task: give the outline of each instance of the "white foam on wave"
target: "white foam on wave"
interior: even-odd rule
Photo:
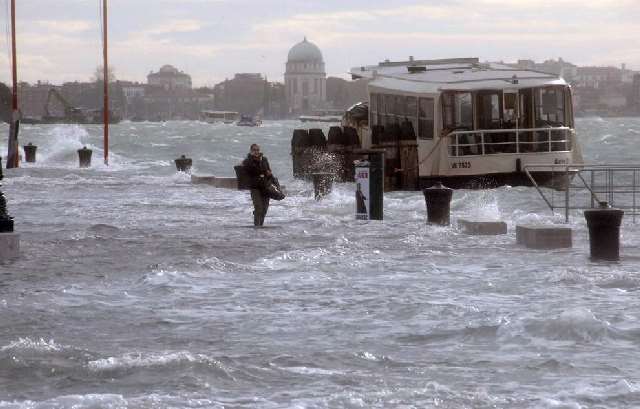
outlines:
[[[57,352],[62,351],[65,347],[58,344],[52,339],[48,340],[41,338],[37,340],[33,340],[27,337],[28,338],[20,338],[16,341],[11,342],[11,343],[0,348],[0,352],[9,351],[24,350],[28,350],[42,352]]]
[[[218,365],[218,362],[202,354],[193,354],[187,351],[178,351],[180,352],[158,353],[145,354],[139,353],[132,353],[119,357],[112,357],[90,361],[87,365],[90,370],[98,372],[103,371],[110,371],[123,369],[146,368],[161,366],[167,366],[186,363],[201,363]]]
[[[58,397],[44,401],[15,401],[11,402],[5,401],[0,401],[0,409],[62,409],[66,408],[81,409],[125,409],[129,407],[128,403],[122,395],[110,394],[88,394],[86,395],[67,395]]]

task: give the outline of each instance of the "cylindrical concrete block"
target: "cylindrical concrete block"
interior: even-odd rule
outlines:
[[[437,182],[431,187],[423,190],[427,209],[427,215],[428,217],[427,222],[432,224],[449,225],[450,223],[450,204],[452,197],[453,189],[447,188],[441,182]]]
[[[606,202],[601,202],[600,208],[585,210],[584,215],[586,219],[589,231],[590,247],[591,258],[604,260],[615,261],[619,260],[620,230],[621,221],[624,214],[624,210],[609,208]]]
[[[91,164],[92,150],[87,148],[85,145],[83,148],[78,150],[79,160],[79,167],[82,168],[87,168],[91,166]]]
[[[24,146],[23,147],[25,154],[25,158],[26,162],[33,163],[37,162],[36,161],[36,154],[37,146],[33,145],[31,142]]]
[[[178,171],[183,172],[187,172],[191,169],[192,165],[192,160],[191,158],[187,158],[185,155],[181,155],[181,157],[177,159],[174,160],[175,164]]]
[[[314,196],[316,200],[320,200],[323,197],[330,193],[332,189],[332,184],[334,176],[332,173],[320,173],[313,173],[312,175],[314,190]]]

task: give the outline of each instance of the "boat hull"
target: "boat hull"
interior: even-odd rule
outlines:
[[[438,181],[442,182],[445,186],[455,189],[480,189],[495,188],[501,186],[533,186],[532,182],[525,172],[510,172],[504,173],[469,175],[419,177],[419,190],[433,186]],[[574,175],[571,173],[564,173],[544,171],[530,173],[539,186],[547,187],[559,190],[564,190],[570,183]]]

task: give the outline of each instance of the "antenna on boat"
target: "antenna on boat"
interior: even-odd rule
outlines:
[[[18,135],[19,131],[19,115],[18,98],[17,65],[16,40],[16,31],[15,22],[16,18],[15,5],[15,0],[11,0],[11,38],[12,42],[11,46],[12,54],[12,109],[10,121],[7,162],[6,167],[11,168],[19,167]]]

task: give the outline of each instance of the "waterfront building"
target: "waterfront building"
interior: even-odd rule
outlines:
[[[217,110],[234,111],[246,115],[255,116],[259,116],[263,118],[282,118],[286,113],[286,107],[285,92],[281,83],[271,83],[259,73],[239,73],[234,75],[234,79],[228,79],[214,86],[215,106]]]
[[[179,70],[171,65],[163,65],[157,73],[151,72],[147,77],[148,84],[152,86],[158,86],[166,90],[183,89],[192,89],[192,83],[191,76]]]
[[[293,114],[304,113],[308,113],[316,109],[321,109],[326,107],[326,78],[325,65],[321,51],[316,45],[308,41],[305,36],[303,41],[296,44],[289,50],[286,66],[286,70],[284,76],[287,101],[289,112]]]

